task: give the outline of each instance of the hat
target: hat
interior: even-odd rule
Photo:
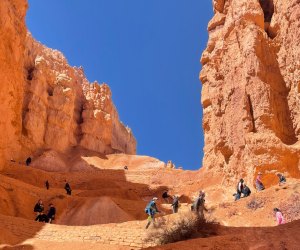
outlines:
[[[262,175],[262,172],[258,172],[258,175]]]
[[[158,200],[158,198],[157,197],[153,197],[152,200]]]

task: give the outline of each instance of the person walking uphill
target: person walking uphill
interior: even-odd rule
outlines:
[[[46,180],[45,185],[47,190],[49,190],[50,185],[48,181],[49,180]]]
[[[168,194],[168,190],[165,190],[162,195],[162,197],[167,204],[171,202],[168,201],[170,200],[168,199],[172,197]]]
[[[177,213],[178,212],[179,204],[179,197],[176,195],[174,195],[173,198],[173,202],[171,206],[172,206],[173,213]]]
[[[70,185],[69,184],[65,179],[65,185],[64,189],[66,190],[67,194],[67,195],[71,195],[71,191],[72,192]]]
[[[257,190],[260,191],[264,190],[265,188],[263,184],[261,178],[262,174],[263,173],[259,172],[255,182]]]
[[[158,213],[159,213],[156,203],[156,201],[159,199],[155,197],[147,204],[147,205],[145,209],[145,211],[148,215],[148,222],[146,226],[146,230],[149,227],[152,221],[154,222],[155,220],[155,214]]]
[[[192,206],[192,211],[193,211],[197,214],[202,218],[204,217],[204,210],[206,210],[207,211],[204,205],[205,201],[205,193],[204,191],[200,191],[198,196],[195,200]]]
[[[275,213],[276,218],[278,226],[279,225],[283,224],[285,223],[284,218],[282,213],[278,208],[274,208],[273,210]]]

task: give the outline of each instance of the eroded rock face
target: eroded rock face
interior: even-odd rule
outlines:
[[[215,14],[208,26],[209,36],[208,45],[201,58],[203,68],[200,74],[200,79],[202,83],[203,126],[205,135],[204,160],[203,164],[206,170],[222,176],[224,184],[234,181],[241,177],[246,177],[247,181],[251,182],[258,171],[273,175],[275,170],[283,172],[293,177],[300,177],[299,157],[300,121],[299,87],[300,79],[300,45],[299,41],[300,31],[300,3],[296,0],[281,1],[277,0],[214,0],[213,5]]]
[[[86,78],[82,68],[71,67],[61,52],[46,47],[33,39],[26,29],[25,22],[25,16],[28,2],[24,0],[5,0],[0,2],[0,35],[1,39],[0,50],[0,74],[1,78],[0,91],[1,102],[0,131],[0,165],[10,159],[23,160],[27,155],[38,154],[46,150],[66,151],[73,147],[78,146],[104,154],[118,152],[136,154],[136,141],[130,129],[121,123],[111,97],[111,92],[108,85],[95,82],[90,84]]]
[[[25,46],[24,41],[26,36],[25,17],[27,7],[27,3],[25,1],[17,0],[3,0],[0,4],[0,36],[1,40],[0,45],[0,101],[1,99],[0,111],[0,170],[6,161],[14,157],[20,150],[20,137],[22,126],[22,118],[21,118],[23,87],[24,78],[23,67],[24,63],[23,54]]]

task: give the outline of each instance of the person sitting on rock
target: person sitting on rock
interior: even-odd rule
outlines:
[[[50,206],[48,207],[50,207],[47,214],[48,222],[50,223],[55,219],[56,209],[52,203],[48,205]]]
[[[237,193],[235,195],[235,201],[239,200],[241,197],[242,192],[244,187],[244,180],[242,179],[241,178],[237,186]]]
[[[49,190],[50,185],[48,181],[49,180],[46,180],[45,185],[47,190]]]
[[[155,220],[155,214],[158,213],[159,213],[156,203],[156,201],[159,199],[156,197],[154,197],[147,205],[145,209],[145,211],[148,215],[148,222],[146,226],[146,230],[149,227],[152,221],[154,222]]]
[[[42,200],[40,199],[36,204],[34,208],[34,212],[37,214],[35,221],[37,221],[39,217],[43,212],[44,210],[44,206]]]
[[[279,179],[279,185],[287,183],[286,182],[286,178],[282,175],[284,174],[278,173],[277,176]]]
[[[67,195],[71,195],[71,191],[72,192],[70,185],[69,184],[65,179],[65,185],[64,189],[66,190],[67,194]]]
[[[260,172],[259,172],[255,182],[257,190],[260,191],[264,190],[265,188],[261,180],[262,173]]]
[[[243,197],[247,197],[250,196],[251,192],[250,188],[246,185],[244,183],[242,193],[243,193]]]
[[[173,202],[171,206],[172,206],[173,213],[177,213],[178,212],[179,204],[179,197],[176,195],[174,195],[173,198]]]
[[[273,210],[275,213],[276,218],[278,226],[279,225],[284,224],[285,222],[282,212],[277,208],[274,208]]]
[[[31,157],[28,157],[25,162],[27,167],[28,166],[30,165],[32,160]]]
[[[169,197],[170,198],[172,197],[168,194],[168,190],[165,190],[162,195],[162,197],[166,203],[170,203],[169,201]]]

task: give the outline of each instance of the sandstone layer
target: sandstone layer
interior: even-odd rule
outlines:
[[[299,102],[300,84],[300,45],[299,41],[300,31],[300,3],[296,0],[281,1],[277,0],[213,0],[214,16],[208,25],[209,39],[206,49],[203,53],[201,60],[203,67],[199,77],[202,83],[203,126],[205,138],[204,157],[204,170],[212,173],[216,176],[222,176],[221,182],[225,184],[236,180],[244,176],[248,182],[252,182],[258,171],[264,172],[266,180],[277,171],[283,172],[290,177],[300,178],[299,160],[300,154],[300,107]]]
[[[0,88],[1,102],[0,133],[0,152],[1,166],[11,159],[19,161],[30,155],[37,156],[47,150],[53,150],[59,152],[64,152],[77,146],[100,153],[107,154],[116,152],[121,153],[136,154],[136,141],[130,129],[122,124],[119,119],[117,111],[112,101],[112,96],[109,86],[105,84],[91,83],[87,80],[81,67],[71,67],[61,52],[47,48],[32,38],[27,31],[25,23],[25,16],[27,8],[27,0],[2,0],[0,6],[0,35],[1,39],[0,52],[1,65],[0,70],[1,81]]]

